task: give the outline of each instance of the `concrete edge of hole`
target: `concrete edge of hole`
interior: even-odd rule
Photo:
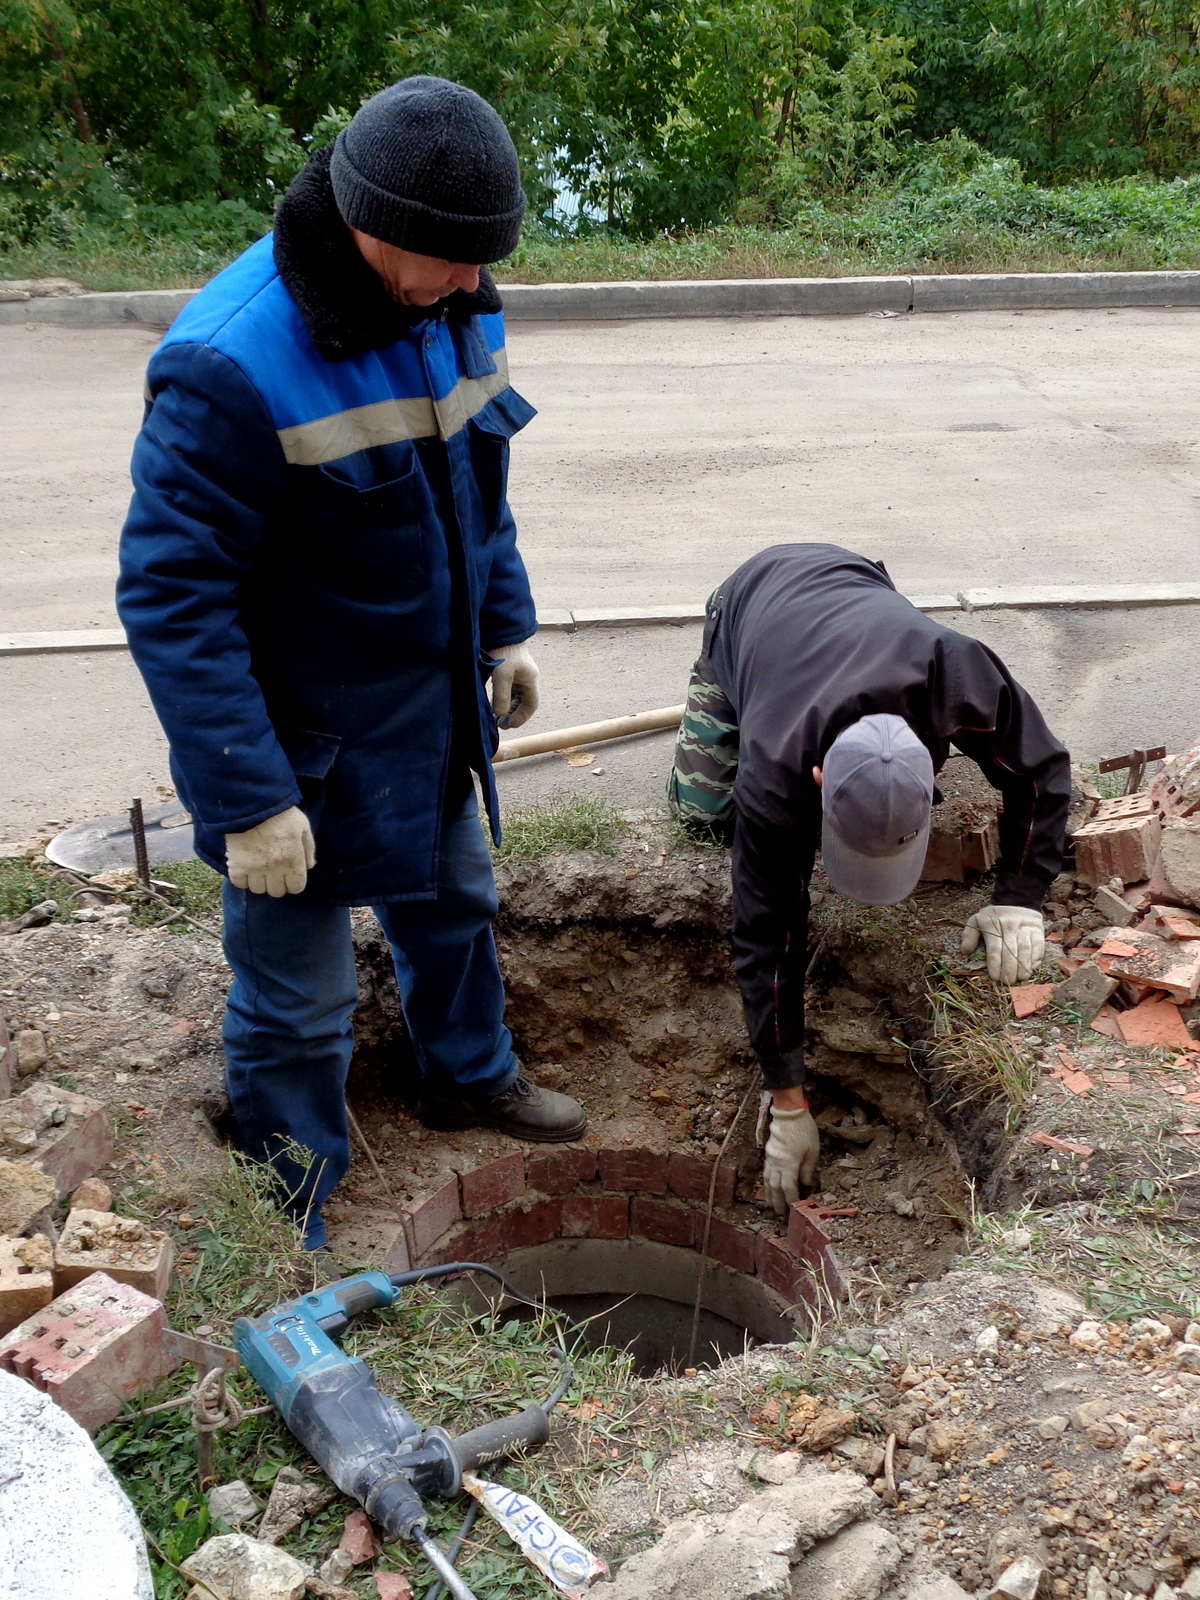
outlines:
[[[594,1150],[564,1146],[554,1151],[518,1151],[461,1173],[396,1214],[359,1209],[331,1230],[330,1242],[336,1253],[398,1270],[459,1260],[486,1262],[562,1239],[634,1239],[697,1252],[702,1245],[712,1163],[693,1156],[641,1147]],[[846,1296],[847,1285],[831,1241],[818,1219],[801,1206],[793,1207],[784,1232],[764,1212],[744,1221],[732,1218],[736,1168],[719,1167],[708,1245],[708,1258],[734,1272],[758,1279],[806,1322]]]
[[[868,315],[1005,310],[1075,310],[1151,307],[1168,309],[1200,306],[1200,270],[917,275],[828,278],[696,279],[500,285],[509,320],[565,321],[680,318]],[[0,304],[0,326],[47,324],[80,327],[129,324],[165,331],[198,290],[179,289],[42,296]]]

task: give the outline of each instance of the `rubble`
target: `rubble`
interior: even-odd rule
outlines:
[[[111,1160],[113,1145],[111,1126],[106,1109],[97,1101],[41,1081],[15,1097],[0,1103],[0,1158],[16,1158],[32,1164],[54,1180],[57,1197],[63,1198]],[[21,1231],[6,1224],[0,1216],[0,1226],[9,1231]]]
[[[27,1028],[19,1031],[15,1041],[15,1054],[18,1076],[27,1076],[41,1069],[49,1059],[49,1053],[44,1033],[39,1029]]]
[[[370,1520],[364,1511],[354,1510],[346,1518],[338,1549],[346,1554],[352,1566],[372,1561],[378,1557],[381,1548]]]
[[[164,1299],[171,1282],[174,1249],[170,1237],[161,1230],[150,1229],[140,1221],[97,1210],[73,1209],[67,1219],[54,1255],[54,1284],[59,1293],[99,1270],[115,1280],[132,1286],[157,1299]]]
[[[903,1559],[903,1549],[895,1535],[872,1521],[849,1526],[816,1548],[793,1572],[791,1592],[792,1600],[877,1600]]]
[[[101,1212],[108,1212],[112,1210],[113,1197],[111,1188],[99,1178],[92,1177],[85,1180],[75,1191],[71,1197],[71,1208]]]
[[[0,1335],[5,1334],[53,1300],[53,1248],[45,1238],[38,1236],[28,1239],[16,1239],[0,1236]]]
[[[0,1157],[0,1233],[7,1235],[18,1235],[24,1232],[38,1215],[55,1201],[58,1190],[53,1179],[31,1162]]]
[[[319,1482],[286,1465],[277,1474],[258,1532],[261,1542],[275,1544],[292,1532],[309,1516],[329,1504],[335,1496],[335,1492],[327,1482]]]
[[[182,1574],[200,1587],[192,1591],[199,1599],[211,1600],[214,1595],[223,1600],[302,1600],[311,1569],[274,1545],[237,1533],[220,1535],[206,1541],[179,1565]]]
[[[1074,973],[1052,988],[1053,1003],[1061,1008],[1073,1008],[1085,1023],[1090,1023],[1118,987],[1118,979],[1106,973],[1094,962],[1084,962]]]
[[[1095,888],[1107,884],[1114,876],[1126,883],[1143,882],[1151,877],[1161,838],[1161,821],[1148,794],[1134,795],[1101,802],[1092,819],[1077,829],[1074,835],[1076,872],[1084,882]]]
[[[208,1492],[207,1499],[211,1521],[215,1526],[233,1531],[257,1517],[261,1508],[246,1483],[239,1479],[226,1484],[213,1486]]]

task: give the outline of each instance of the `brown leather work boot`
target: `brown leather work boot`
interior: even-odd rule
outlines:
[[[423,1126],[438,1131],[451,1131],[477,1127],[491,1127],[514,1138],[535,1142],[570,1142],[582,1137],[587,1125],[586,1113],[580,1103],[571,1097],[536,1086],[520,1072],[516,1079],[501,1093],[487,1101],[473,1101],[464,1097],[454,1098],[434,1093],[422,1095],[418,1105],[418,1117]]]

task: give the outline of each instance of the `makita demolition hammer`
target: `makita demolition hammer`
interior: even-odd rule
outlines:
[[[481,1272],[497,1279],[512,1297],[535,1306],[486,1265],[455,1263],[391,1275],[372,1270],[331,1284],[287,1302],[256,1318],[239,1318],[233,1329],[237,1353],[281,1414],[285,1424],[339,1489],[355,1498],[388,1534],[417,1543],[452,1594],[462,1600],[475,1599],[442,1550],[428,1535],[423,1496],[452,1497],[461,1490],[463,1473],[497,1462],[513,1452],[541,1447],[549,1437],[549,1412],[571,1381],[564,1352],[558,1385],[544,1404],[532,1403],[513,1417],[485,1424],[455,1438],[438,1426],[423,1430],[401,1403],[381,1393],[367,1364],[346,1354],[333,1340],[358,1313],[392,1306],[411,1285],[467,1272]]]

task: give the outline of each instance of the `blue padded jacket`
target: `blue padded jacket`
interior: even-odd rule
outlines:
[[[314,895],[342,904],[369,904],[433,896],[443,797],[452,750],[479,773],[493,833],[499,835],[490,761],[498,736],[485,689],[493,650],[531,636],[537,621],[506,495],[509,438],[536,413],[508,384],[502,315],[422,321],[392,345],[336,362],[321,355],[275,265],[270,236],[255,244],[189,302],[150,361],[145,419],[133,457],[134,496],[122,536],[118,610],[171,748],[172,778],[194,818],[197,854],[221,871],[225,837],[300,804],[315,827],[317,864],[308,881]]]

